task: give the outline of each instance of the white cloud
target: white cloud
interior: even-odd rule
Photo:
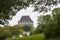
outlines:
[[[16,16],[13,17],[11,21],[9,21],[9,25],[13,26],[14,25],[18,24],[19,19],[20,21],[21,16],[25,15],[29,15],[33,21],[34,23],[34,27],[38,26],[37,25],[37,17],[39,13],[38,12],[34,12],[32,11],[34,8],[30,6],[30,7],[26,9],[28,10],[23,9],[19,11],[16,15]]]

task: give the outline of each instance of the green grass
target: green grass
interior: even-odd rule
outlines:
[[[44,34],[42,33],[43,34],[39,34],[31,36],[19,38],[8,38],[5,40],[44,40],[45,38]]]

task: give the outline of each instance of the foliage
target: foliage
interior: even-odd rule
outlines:
[[[18,38],[8,38],[5,40],[44,40],[45,38],[44,34],[39,34],[35,35],[26,37]]]
[[[1,40],[5,39],[9,37],[15,36],[15,37],[19,36],[23,31],[19,28],[21,27],[15,26],[4,26],[6,27],[2,27],[0,30],[0,38]]]
[[[11,36],[11,33],[9,29],[1,28],[0,31],[0,40],[2,40],[6,38]]]
[[[60,9],[59,11],[60,8],[55,8],[57,9],[53,9],[52,12],[52,17],[45,15],[47,16],[45,16],[41,18],[45,21],[41,21],[40,17],[39,20],[40,18],[39,23],[39,27],[37,28],[41,28],[38,30],[41,30],[42,28],[42,30],[45,34],[46,38],[51,38],[60,37],[60,28],[59,30],[60,26]],[[42,22],[42,23],[41,24],[41,22]]]
[[[47,36],[52,37],[60,37],[60,28],[59,30],[60,26],[60,9],[59,11],[60,8],[56,8],[52,10],[53,17],[53,21],[50,22],[49,25],[50,26],[48,30],[48,32],[46,32],[46,36],[49,37]]]
[[[14,26],[9,28],[11,31],[11,36],[15,36],[15,37],[21,34],[23,31],[21,31],[21,30],[18,26]]]
[[[30,6],[28,5],[33,3],[33,0],[26,0],[28,1],[24,0],[0,0],[0,24],[3,24],[3,26],[6,22],[8,25],[8,20],[12,18],[12,15],[13,17],[16,13],[18,11],[23,8],[25,9],[25,8]]]
[[[32,27],[28,25],[24,25],[26,26],[22,26],[21,29],[27,32],[32,30],[33,27]]]
[[[33,10],[40,12],[47,12],[51,10],[51,7],[58,6],[58,5],[60,2],[60,0],[36,0],[35,4],[34,5],[35,9]]]
[[[52,38],[50,39],[45,39],[48,40],[60,40],[60,38]]]
[[[30,31],[30,35],[33,35],[42,33],[42,30],[40,28],[36,28],[36,29]]]
[[[29,4],[33,4],[34,8],[35,6],[34,10],[36,11],[43,12],[41,11],[46,12],[51,9],[52,6],[57,6],[60,2],[60,0],[0,0],[0,24],[4,24],[2,25],[6,24],[4,23],[8,24],[8,20],[12,18],[12,15],[13,17],[16,13],[18,11],[23,8],[25,9],[25,8],[29,7]],[[42,5],[43,5],[43,6],[42,7]]]
[[[38,22],[37,31],[39,31],[39,33],[44,32],[44,31],[47,26],[45,25],[49,25],[46,23],[50,22],[51,18],[51,16],[49,15],[45,15],[38,17]]]

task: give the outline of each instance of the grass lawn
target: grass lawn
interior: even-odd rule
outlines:
[[[39,34],[31,36],[19,38],[8,38],[5,40],[60,40],[60,38],[57,38],[45,39],[45,37],[43,33],[41,34]]]
[[[44,40],[45,38],[44,34],[42,33],[43,34],[39,34],[31,36],[19,38],[8,38],[5,40]]]

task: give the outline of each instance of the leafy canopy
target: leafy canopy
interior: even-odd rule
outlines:
[[[8,25],[7,21],[8,22],[7,20],[11,19],[13,15],[14,16],[16,13],[16,12],[23,8],[29,7],[29,4],[33,4],[35,12],[36,11],[43,12],[41,11],[46,12],[52,8],[50,7],[57,6],[60,2],[60,0],[0,0],[0,24],[3,24],[7,23]]]
[[[23,0],[0,0],[0,24],[4,24],[8,22],[7,20],[11,19],[13,15],[14,16],[16,13],[16,12],[23,8],[24,8],[28,7],[30,3],[32,3],[33,0],[27,0],[29,1]]]
[[[49,15],[44,16],[40,17],[39,16],[38,24],[39,22],[37,29],[38,31],[42,30],[43,33],[45,33],[46,38],[51,38],[60,37],[60,28],[59,30],[60,26],[60,7],[58,8],[56,8],[52,10],[52,17]],[[42,20],[42,21],[41,22],[41,20]]]

